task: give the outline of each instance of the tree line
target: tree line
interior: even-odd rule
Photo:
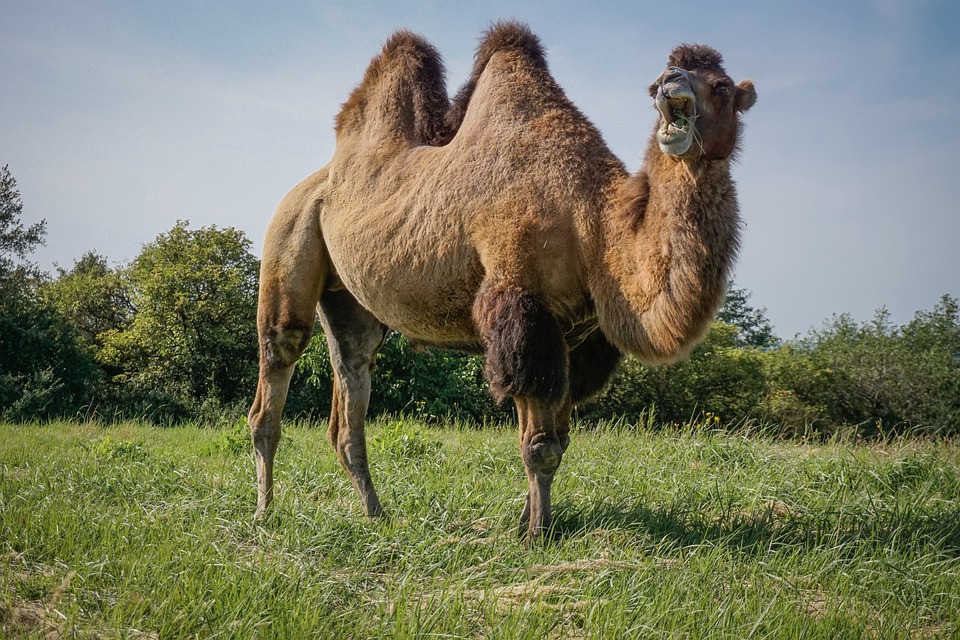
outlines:
[[[192,229],[184,220],[152,241],[129,263],[111,267],[106,257],[90,250],[71,266],[45,274],[28,259],[46,235],[46,221],[24,226],[21,220],[23,204],[8,166],[0,174],[0,420],[39,421],[57,418],[138,419],[161,423],[234,421],[245,414],[256,384],[258,355],[255,322],[259,264],[243,231],[213,226]],[[627,357],[608,389],[593,402],[577,409],[582,420],[616,420],[636,424],[731,428],[758,425],[792,434],[829,434],[839,428],[852,427],[867,435],[908,430],[945,434],[957,434],[960,421],[960,320],[957,299],[947,295],[904,325],[896,325],[882,308],[869,322],[858,322],[847,314],[831,317],[818,329],[789,340],[778,339],[762,308],[751,306],[750,293],[731,284],[725,304],[705,338],[682,363],[651,368]],[[447,351],[414,349],[400,334],[391,334],[377,358],[370,414],[410,415],[421,419],[479,424],[513,418],[511,403],[496,404],[487,392],[479,356]],[[287,416],[320,421],[328,415],[333,380],[325,339],[319,329],[297,368],[287,405]]]

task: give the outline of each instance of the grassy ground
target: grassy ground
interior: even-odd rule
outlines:
[[[288,428],[277,463],[278,493],[271,516],[256,525],[251,518],[255,500],[253,459],[241,432],[194,428],[156,428],[135,424],[105,427],[90,424],[0,425],[0,637],[205,638],[458,638],[960,638],[960,447],[952,443],[909,440],[863,446],[852,443],[809,444],[690,431],[659,433],[612,428],[576,432],[554,488],[556,530],[553,542],[526,551],[516,536],[525,485],[514,432],[505,429],[469,430],[427,428],[410,423],[379,423],[370,429],[374,476],[391,517],[368,522],[320,430]]]

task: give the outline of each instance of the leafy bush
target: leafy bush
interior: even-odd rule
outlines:
[[[509,403],[499,407],[489,394],[482,373],[482,360],[480,356],[444,350],[414,348],[401,334],[391,333],[378,355],[371,382],[370,415],[403,415],[434,422],[451,419],[477,423],[512,415]],[[306,351],[297,364],[297,372],[292,382],[288,403],[288,414],[310,417],[328,417],[332,393],[332,371],[327,343],[322,331],[318,329]]]
[[[907,429],[957,433],[960,416],[960,324],[956,300],[945,295],[932,311],[919,311],[910,323],[901,327],[894,326],[885,310],[879,310],[872,322],[858,324],[848,315],[836,316],[820,330],[811,332],[807,337],[763,355],[768,387],[764,408],[769,419],[797,428],[799,419],[820,430],[839,425],[859,425],[868,436],[884,429],[897,431]]]
[[[651,407],[655,407],[656,416],[661,422],[684,424],[707,412],[728,423],[742,420],[754,414],[759,406],[765,390],[760,350],[736,346],[738,332],[736,327],[715,322],[704,340],[694,349],[689,358],[676,364],[658,367],[648,367],[631,358],[626,359],[610,386],[595,402],[581,410],[581,416],[588,419],[620,417],[632,423],[649,421],[648,415]]]
[[[246,418],[244,417],[235,421],[231,427],[224,429],[220,435],[204,452],[209,455],[215,453],[224,454],[230,456],[238,456],[252,452],[252,445],[250,431]]]

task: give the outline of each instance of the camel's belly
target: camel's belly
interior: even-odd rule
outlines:
[[[421,242],[385,241],[383,237],[358,231],[327,239],[331,260],[341,281],[360,303],[386,325],[418,341],[443,344],[469,344],[479,342],[471,315],[473,301],[480,283],[481,275],[478,258],[469,248],[450,242],[450,238],[425,239]]]

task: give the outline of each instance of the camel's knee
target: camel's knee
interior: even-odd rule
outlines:
[[[539,434],[523,444],[521,454],[526,467],[536,473],[551,476],[556,472],[561,462],[565,447],[561,440],[555,436],[546,434]]]
[[[271,327],[261,331],[260,342],[262,365],[270,369],[284,369],[295,364],[309,344],[313,330],[313,324],[298,323]]]
[[[251,436],[256,452],[271,452],[276,449],[280,439],[280,426],[269,420],[251,421],[250,424]]]
[[[473,313],[486,347],[484,372],[494,396],[499,400],[507,396],[521,396],[556,401],[564,399],[568,392],[568,357],[560,325],[538,295],[513,286],[500,287],[485,285],[481,290],[474,305]]]

